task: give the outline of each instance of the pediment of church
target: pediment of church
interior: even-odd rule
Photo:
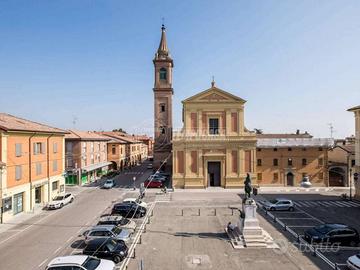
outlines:
[[[184,100],[183,102],[185,103],[194,102],[203,102],[201,103],[207,102],[205,103],[212,102],[238,102],[245,103],[246,101],[241,98],[229,93],[229,92],[223,90],[216,87],[211,87],[211,88],[201,92]]]

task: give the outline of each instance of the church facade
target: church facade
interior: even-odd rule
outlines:
[[[243,186],[247,173],[249,173],[252,179],[252,183],[256,184],[256,138],[255,133],[249,131],[245,128],[244,119],[244,106],[246,101],[215,86],[213,81],[211,88],[197,94],[183,101],[183,126],[182,130],[173,133],[173,187],[178,188],[206,188],[212,186],[217,186],[225,188],[238,188]]]

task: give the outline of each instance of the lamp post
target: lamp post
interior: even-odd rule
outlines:
[[[351,202],[352,199],[352,168],[350,168],[349,173],[350,171],[349,180],[349,196]]]

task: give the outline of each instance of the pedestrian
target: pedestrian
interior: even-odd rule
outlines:
[[[236,226],[234,225],[230,222],[229,222],[227,226],[227,231],[229,232],[233,232]]]
[[[135,186],[136,178],[134,175],[133,180],[133,190],[136,190],[136,184]]]

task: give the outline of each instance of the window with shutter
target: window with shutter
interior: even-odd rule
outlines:
[[[21,165],[17,165],[15,168],[15,179],[17,180],[21,180],[22,176],[22,167]]]
[[[58,165],[57,160],[53,160],[53,172],[56,172],[58,169]]]
[[[22,144],[20,143],[16,143],[15,146],[15,151],[16,157],[20,157],[22,154]]]
[[[58,145],[55,141],[53,144],[53,153],[57,153],[58,151]]]
[[[40,175],[42,172],[42,164],[38,162],[37,164],[36,162],[36,175]]]

